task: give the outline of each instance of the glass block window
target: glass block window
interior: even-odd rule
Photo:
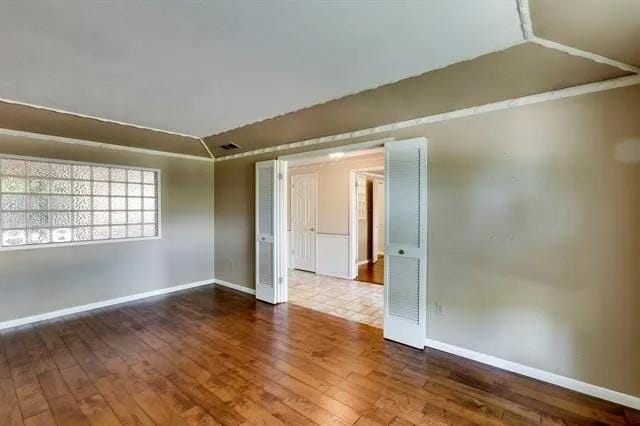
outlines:
[[[95,241],[153,238],[159,236],[159,205],[158,201],[159,171],[126,167],[71,162],[0,155],[0,248],[7,249],[42,245],[85,243]]]

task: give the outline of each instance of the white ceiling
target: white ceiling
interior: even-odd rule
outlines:
[[[301,1],[295,2],[273,1],[162,2],[86,1],[59,1],[0,2],[0,98],[8,99],[176,132],[205,136],[421,73],[469,58],[505,48],[523,40],[515,0],[488,0],[377,2],[354,1],[332,2]]]

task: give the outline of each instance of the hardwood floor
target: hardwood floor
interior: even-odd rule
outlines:
[[[358,267],[358,274],[356,280],[358,281],[371,283],[383,285],[384,281],[384,256],[379,256],[377,262],[364,264]]]
[[[383,340],[381,330],[293,305],[272,306],[256,302],[250,296],[211,286],[3,331],[0,338],[0,425],[125,425],[343,424],[569,424],[640,423],[639,412],[433,350],[422,352]]]

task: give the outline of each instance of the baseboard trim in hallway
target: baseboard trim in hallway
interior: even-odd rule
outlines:
[[[11,328],[60,317],[77,313],[89,311],[101,308],[124,303],[151,297],[175,292],[206,285],[214,284],[215,280],[210,279],[154,290],[135,294],[96,302],[62,309],[11,320],[0,322],[0,330]]]
[[[640,410],[640,398],[591,384],[567,377],[496,357],[460,347],[431,339],[426,339],[425,346],[475,361],[542,381],[565,388],[632,408]]]
[[[244,286],[243,286],[226,281],[219,279],[214,279],[214,283],[231,289],[246,293],[248,294],[255,295],[255,289],[251,289]]]

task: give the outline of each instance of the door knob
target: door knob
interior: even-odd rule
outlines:
[[[405,251],[402,249],[398,251],[398,254],[403,255],[405,254]]]

